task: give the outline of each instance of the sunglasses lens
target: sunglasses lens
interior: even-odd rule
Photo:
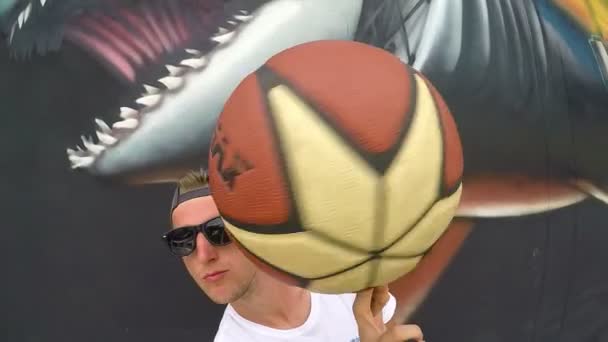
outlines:
[[[227,233],[226,233],[224,224],[221,218],[216,218],[209,221],[205,226],[205,234],[211,244],[218,246],[227,245],[230,241],[230,239]]]
[[[180,228],[170,231],[167,235],[167,239],[169,247],[174,254],[181,256],[185,256],[191,254],[195,247],[195,241],[196,231],[188,226],[184,228]]]

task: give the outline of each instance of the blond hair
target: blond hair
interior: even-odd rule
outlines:
[[[209,181],[208,173],[202,169],[197,171],[191,171],[177,181],[177,185],[175,189],[170,211],[170,218],[173,211],[181,202],[197,197],[210,196]]]
[[[205,170],[201,169],[202,170],[188,172],[187,174],[178,180],[177,184],[180,193],[185,193],[199,188],[208,187],[209,178],[208,174]]]

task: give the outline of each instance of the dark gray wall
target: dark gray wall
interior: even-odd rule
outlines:
[[[0,200],[2,223],[0,238],[0,340],[9,342],[40,341],[210,341],[215,331],[222,308],[211,304],[191,281],[181,262],[169,254],[159,237],[167,227],[167,215],[172,189],[166,186],[139,188],[119,188],[99,183],[70,170],[65,155],[65,147],[78,140],[78,131],[92,126],[87,114],[92,110],[112,107],[116,103],[106,100],[120,98],[125,90],[81,55],[67,47],[63,53],[23,63],[8,62],[5,49],[0,49],[0,105],[1,187],[4,195]],[[68,113],[84,113],[80,117]]]

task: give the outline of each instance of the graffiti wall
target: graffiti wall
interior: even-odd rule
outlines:
[[[2,310],[3,330],[9,341],[98,339],[122,341],[211,339],[224,309],[208,301],[159,239],[168,226],[167,217],[173,182],[191,168],[206,166],[211,134],[224,102],[242,79],[276,53],[302,42],[327,39],[355,40],[387,50],[427,77],[447,102],[458,127],[464,152],[463,197],[451,229],[439,240],[417,271],[391,285],[404,317],[423,326],[428,341],[471,341],[550,340],[603,341],[608,339],[608,229],[608,159],[604,150],[608,143],[608,2],[601,0],[235,0],[116,1],[112,0],[0,0],[0,62],[4,201]]]

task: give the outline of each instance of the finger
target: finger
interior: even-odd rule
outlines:
[[[353,303],[353,312],[357,320],[360,318],[365,317],[369,315],[373,292],[374,288],[369,288],[364,290],[357,292],[355,299]]]
[[[388,286],[379,286],[374,288],[373,291],[371,301],[371,308],[372,316],[377,316],[388,302],[390,298],[389,292],[388,290]]]
[[[423,335],[422,331],[419,326],[415,325],[395,325],[386,331],[382,336],[379,342],[387,342],[408,341],[423,342]]]

